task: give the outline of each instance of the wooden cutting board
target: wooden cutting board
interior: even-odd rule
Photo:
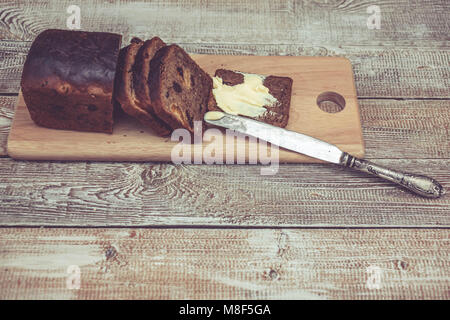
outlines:
[[[287,76],[293,78],[293,86],[289,121],[287,129],[306,134],[335,144],[343,150],[359,157],[364,157],[364,147],[356,92],[351,64],[346,58],[337,57],[251,56],[200,55],[191,55],[209,74],[213,75],[216,69],[222,68],[266,75]],[[114,161],[171,161],[171,151],[178,142],[156,136],[153,132],[128,116],[123,116],[116,121],[113,134],[92,133],[49,129],[37,126],[31,119],[21,94],[19,94],[16,110],[8,140],[8,154],[14,159],[41,160],[79,160]],[[319,161],[287,150],[279,149],[279,163],[321,162]],[[333,100],[345,108],[337,113],[329,113],[319,108],[317,99]],[[246,149],[257,147],[246,139],[238,138],[232,148],[227,147],[225,138],[223,149],[218,154],[226,160],[226,150],[232,150],[244,145]],[[208,143],[204,142],[202,147],[189,147],[193,157],[201,155]],[[345,101],[341,101],[341,96]]]

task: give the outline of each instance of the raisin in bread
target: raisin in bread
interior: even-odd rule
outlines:
[[[134,37],[129,45],[120,50],[118,62],[116,83],[114,95],[124,112],[137,119],[146,126],[149,127],[159,135],[164,136],[170,134],[171,130],[160,121],[148,112],[148,108],[142,108],[143,102],[137,98],[135,88],[133,67],[135,63],[136,57],[139,51],[144,46],[144,41]]]
[[[121,35],[111,33],[75,31],[49,29],[38,35],[32,44],[24,66],[21,82],[21,90],[32,120],[37,124],[49,128],[112,133],[113,127],[113,104],[112,99],[117,60],[121,42]]]
[[[210,95],[212,88],[212,78],[198,66],[196,62],[181,48],[176,44],[160,48],[151,61],[150,69],[149,84],[152,106],[157,117],[169,125],[172,129],[185,128],[194,133],[194,121],[199,121],[202,123],[204,115],[207,112]]]
[[[280,127],[284,127],[288,124],[292,85],[293,81],[290,77],[271,76],[265,76],[222,69],[218,69],[215,73],[215,81],[219,79],[220,83],[227,86],[236,86],[244,83],[246,75],[251,76],[255,76],[261,80],[258,86],[263,86],[263,90],[259,87],[254,90],[258,91],[262,91],[266,90],[270,99],[268,99],[263,106],[262,113],[254,116],[246,115],[247,116],[266,123]],[[212,111],[227,111],[221,109],[219,97],[214,96],[216,87],[214,90],[208,106],[208,109]]]

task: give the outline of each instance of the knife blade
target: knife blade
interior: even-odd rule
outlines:
[[[337,146],[304,134],[274,126],[248,118],[217,111],[206,112],[204,118],[205,122],[213,125],[222,127],[261,139],[286,149],[328,162],[371,174],[398,184],[411,191],[424,197],[435,198],[442,196],[445,192],[444,188],[434,179],[426,176],[400,172],[377,165],[369,161],[355,157],[339,149]]]

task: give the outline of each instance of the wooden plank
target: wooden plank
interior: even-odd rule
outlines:
[[[450,104],[448,100],[407,100],[401,101],[382,99],[380,100],[359,100],[363,127],[363,132],[366,148],[366,158],[396,158],[400,159],[413,158],[419,158],[450,159],[449,131],[450,119]]]
[[[7,138],[9,134],[11,122],[14,115],[14,107],[17,100],[17,96],[0,96],[0,156],[6,155],[7,148],[6,147],[7,142]]]
[[[0,299],[450,299],[449,230],[381,229],[353,229],[302,230],[294,229],[263,230],[157,229],[46,229],[6,228],[0,234]],[[80,271],[80,289],[68,289],[69,266],[77,266]],[[379,282],[369,282],[379,273]]]
[[[216,43],[184,43],[178,43],[190,53],[205,54],[250,55],[278,55],[313,56],[338,56],[348,58],[352,64],[358,96],[362,98],[372,97],[379,98],[387,97],[402,98],[450,98],[450,70],[449,72],[450,50],[443,48],[430,49],[424,48],[388,48],[381,46],[334,46],[327,44],[321,46],[290,44],[262,44]],[[22,68],[31,43],[18,41],[0,41],[0,93],[19,93]]]
[[[332,57],[305,57],[193,55],[194,60],[209,74],[213,74],[219,68],[268,75],[272,74],[290,77],[293,81],[288,125],[285,129],[306,134],[335,144],[344,151],[359,157],[364,157],[364,148],[358,104],[351,65],[347,59]],[[113,134],[109,134],[56,130],[37,126],[32,120],[20,93],[14,119],[8,141],[8,155],[16,159],[29,160],[82,160],[105,161],[172,161],[173,149],[180,145],[179,138],[174,140],[159,136],[135,120],[125,116],[116,119]],[[211,158],[211,146],[214,150],[215,158],[222,163],[236,162],[239,157],[245,158],[247,163],[253,157],[255,163],[266,163],[264,154],[272,154],[269,161],[283,163],[303,163],[320,162],[318,160],[283,149],[270,152],[265,141],[249,141],[243,135],[237,139],[226,137],[224,130],[222,136],[214,139],[213,144],[208,136],[211,132],[205,131],[203,143],[187,146],[188,151],[183,151],[183,156],[196,163],[208,162],[208,158],[202,156],[206,154]],[[321,110],[316,101],[327,92],[334,92],[336,96],[344,101],[340,112],[330,113]]]
[[[173,1],[121,1],[81,0],[76,2],[81,10],[81,27],[85,30],[98,30],[123,33],[127,42],[132,36],[149,37],[153,35],[159,35],[172,42],[235,43],[277,43],[327,45],[371,45],[393,47],[403,46],[412,47],[448,47],[448,12],[450,7],[447,0],[420,1],[395,0],[382,0],[375,3],[380,9],[381,24],[379,29],[370,29],[367,25],[368,18],[373,14],[366,11],[373,3],[365,1],[276,1],[266,0],[255,3],[251,1],[232,1],[224,2],[220,0]],[[34,0],[5,1],[2,5],[0,20],[0,38],[7,40],[31,40],[41,31],[48,28],[66,28],[66,21],[69,15],[65,10],[74,2],[70,0],[60,1]]]
[[[140,163],[116,163],[38,162],[18,161],[4,158],[0,160],[0,225],[7,226],[186,226],[194,225],[215,226],[265,226],[270,227],[291,226],[371,226],[383,227],[390,226],[450,226],[450,198],[448,194],[438,200],[421,198],[377,178],[330,165],[309,164],[280,166],[277,174],[270,176],[261,175],[260,166],[246,165],[183,165]],[[447,190],[450,186],[449,160],[379,160],[378,164],[435,177]]]
[[[366,158],[371,159],[381,158],[414,159],[450,159],[450,145],[446,142],[449,136],[450,108],[448,101],[442,100],[407,100],[401,101],[384,99],[370,100],[359,100],[366,153]],[[6,156],[6,143],[17,97],[0,97],[0,155]]]
[[[8,41],[6,42],[0,41],[0,93],[16,93],[17,89],[20,88],[20,81],[23,67],[31,42],[24,42]]]

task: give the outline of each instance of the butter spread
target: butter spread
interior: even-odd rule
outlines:
[[[211,112],[207,112],[204,117],[205,120],[209,120],[213,121],[215,120],[219,120],[224,117],[225,114],[223,112],[217,111],[209,111]]]
[[[213,93],[218,107],[227,113],[235,115],[242,115],[250,117],[258,117],[265,113],[267,110],[264,106],[273,106],[278,100],[269,93],[269,89],[265,86],[263,84],[265,77],[257,74],[241,73],[244,75],[244,79],[243,83],[232,86],[224,84],[222,78],[218,77],[213,77]]]

